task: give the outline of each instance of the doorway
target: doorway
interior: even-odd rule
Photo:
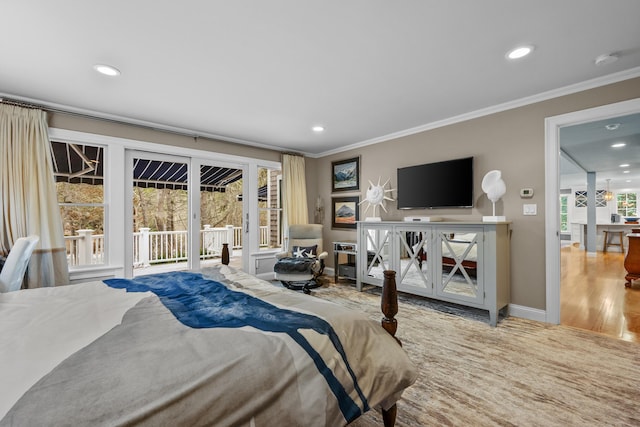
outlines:
[[[193,269],[198,269],[221,263],[222,252],[225,245],[229,256],[230,265],[237,268],[242,268],[244,264],[243,257],[247,252],[243,250],[245,236],[244,229],[244,208],[242,195],[244,190],[244,169],[240,166],[222,165],[214,162],[193,160],[192,166],[199,182],[199,190],[193,193],[193,210],[199,210],[199,221],[194,250],[199,253],[199,257],[193,257]]]
[[[248,237],[243,228],[245,212],[242,195],[246,185],[243,181],[245,166],[238,164],[226,164],[203,159],[140,151],[128,150],[126,156],[126,173],[131,183],[127,212],[131,216],[127,219],[129,240],[126,271],[131,276],[178,270],[196,270],[222,262],[223,246],[227,246],[232,266],[244,268],[247,251],[242,251]]]
[[[545,189],[546,216],[545,220],[546,254],[546,321],[550,323],[559,324],[561,320],[561,251],[560,188],[559,170],[560,156],[560,128],[605,119],[632,114],[640,112],[640,99],[637,99],[547,118],[545,122],[546,133],[545,140],[545,162],[546,166]]]
[[[193,261],[191,256],[190,237],[191,231],[190,222],[190,158],[139,151],[127,151],[126,171],[131,183],[130,197],[127,197],[129,218],[126,223],[130,233],[127,233],[132,256],[127,256],[126,271],[132,276],[161,272],[167,270],[191,269]]]

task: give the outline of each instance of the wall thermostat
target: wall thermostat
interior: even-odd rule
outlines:
[[[520,196],[523,198],[529,198],[533,197],[533,193],[534,193],[532,188],[522,188],[524,189],[520,189]]]

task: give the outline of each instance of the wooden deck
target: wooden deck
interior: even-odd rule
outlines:
[[[133,272],[133,276],[138,276],[159,273],[170,271],[180,271],[187,270],[187,262],[176,262],[174,263],[159,264],[144,268],[135,268]],[[230,260],[229,265],[238,269],[242,269],[242,252],[237,250],[236,250]],[[215,259],[201,260],[201,268],[205,268],[209,266],[217,265],[221,263],[221,258],[213,258]]]

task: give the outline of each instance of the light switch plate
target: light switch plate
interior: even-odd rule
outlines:
[[[524,204],[523,207],[523,215],[537,215],[537,204]]]

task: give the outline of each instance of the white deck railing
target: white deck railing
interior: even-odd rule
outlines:
[[[155,264],[186,261],[188,250],[188,231],[169,231],[153,232],[148,228],[142,228],[137,232],[133,232],[134,268],[141,268]],[[77,230],[78,236],[65,236],[66,249],[69,266],[104,264],[105,258],[104,235],[93,234],[93,230]],[[223,243],[230,243],[229,252],[233,257],[233,249],[238,250],[242,248],[242,228],[231,225],[213,228],[205,224],[204,229],[200,230],[200,259],[204,260],[221,256]],[[268,246],[269,232],[267,226],[260,226],[260,247]]]
[[[65,243],[68,262],[69,266],[82,265],[100,264],[104,263],[104,235],[94,235],[93,230],[87,229],[77,230],[78,236],[65,236]]]

